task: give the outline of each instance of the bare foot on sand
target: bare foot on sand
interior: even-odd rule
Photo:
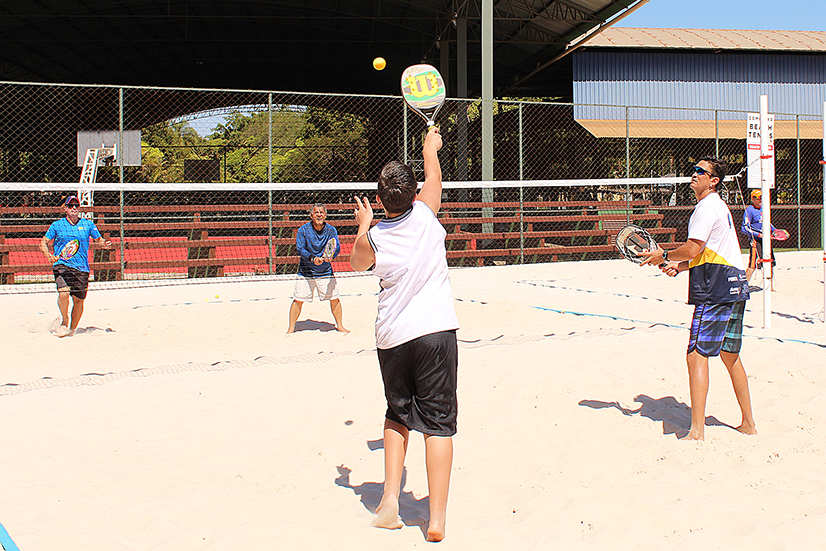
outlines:
[[[682,440],[687,440],[704,441],[704,434],[700,432],[690,431],[687,435],[682,438]]]
[[[756,435],[757,433],[755,426],[752,424],[748,424],[744,423],[739,426],[735,429],[740,432],[747,435]]]
[[[399,516],[399,505],[397,499],[392,497],[383,497],[381,502],[376,510],[376,514],[372,522],[372,526],[387,529],[398,529],[402,528],[403,524]]]
[[[427,531],[427,538],[426,538],[428,542],[439,542],[443,540],[445,536],[445,526],[444,519],[437,519],[431,518]]]
[[[336,327],[336,331],[347,334],[351,331],[343,327]]]

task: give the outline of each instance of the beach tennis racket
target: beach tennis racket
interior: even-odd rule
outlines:
[[[63,248],[60,253],[57,257],[58,260],[67,260],[71,258],[78,252],[79,248],[79,241],[76,239],[68,242]]]
[[[446,93],[444,81],[436,68],[427,64],[419,64],[408,67],[404,70],[401,77],[401,87],[403,98],[407,105],[424,119],[429,127],[434,125],[435,116],[445,101]]]
[[[772,239],[778,241],[784,241],[788,239],[790,235],[789,232],[783,229],[774,229],[771,234]]]
[[[617,235],[616,240],[616,247],[623,256],[636,264],[640,264],[644,261],[643,257],[638,256],[638,253],[646,252],[657,249],[658,245],[652,236],[644,229],[638,226],[631,224],[622,228]],[[659,267],[666,266],[665,261]]]
[[[323,252],[321,256],[322,260],[328,263],[332,259],[335,253],[336,247],[336,238],[330,238],[326,244]]]

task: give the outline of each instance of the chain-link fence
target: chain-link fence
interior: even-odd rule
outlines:
[[[115,250],[95,253],[95,280],[288,273],[295,272],[294,234],[314,202],[324,203],[343,237],[344,251],[339,269],[347,269],[346,252],[353,233],[351,202],[354,191],[371,192],[381,167],[389,160],[405,160],[422,176],[421,145],[426,125],[396,97],[245,91],[0,83],[0,283],[32,281],[50,274],[37,244],[51,221],[60,216],[61,198],[76,191],[87,147],[118,147],[116,162],[102,161],[97,169],[92,205],[86,207],[100,229],[116,242]],[[445,142],[440,157],[445,183],[443,216],[451,266],[614,258],[611,240],[618,223],[635,222],[650,227],[668,247],[685,240],[687,221],[695,200],[686,179],[699,157],[712,154],[728,161],[732,175],[746,166],[746,112],[579,105],[529,101],[495,101],[492,134],[484,135],[480,100],[447,100],[437,118]],[[772,195],[774,225],[788,230],[792,237],[781,246],[797,249],[820,248],[822,215],[822,117],[809,114],[776,114],[776,188]],[[727,182],[721,192],[738,220],[747,202],[745,176]],[[113,142],[89,145],[88,136],[105,136]]]

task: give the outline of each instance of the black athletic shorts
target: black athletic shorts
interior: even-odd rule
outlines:
[[[453,436],[456,432],[458,403],[456,394],[457,384],[458,358],[456,330],[425,335],[389,349],[378,349],[378,356],[388,405],[386,418],[423,434],[437,436]]]
[[[87,295],[89,273],[77,270],[61,264],[58,264],[52,267],[58,291],[62,291],[68,288],[71,296],[84,300]]]

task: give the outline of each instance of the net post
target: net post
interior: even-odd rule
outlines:
[[[773,284],[773,271],[771,263],[771,193],[772,184],[769,180],[769,135],[768,112],[768,95],[759,95],[760,113],[760,158],[761,180],[763,202],[762,209],[763,216],[762,227],[763,231],[762,248],[763,261],[762,265],[763,275],[763,328],[771,329],[771,288]]]

